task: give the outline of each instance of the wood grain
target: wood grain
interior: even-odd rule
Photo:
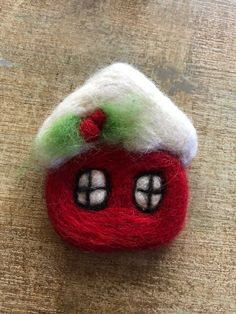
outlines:
[[[0,6],[0,96],[1,114],[0,141],[1,145],[0,166],[0,250],[1,256],[0,313],[52,313],[71,314],[168,313],[236,313],[236,165],[235,161],[236,127],[236,2],[232,0],[104,0],[33,0],[2,0]],[[51,228],[47,218],[42,192],[42,173],[31,169],[19,177],[19,170],[29,157],[32,140],[39,126],[55,105],[98,68],[118,60],[129,62],[136,65],[156,82],[193,120],[199,134],[199,152],[189,172],[191,195],[187,226],[178,239],[167,249],[156,252],[105,255],[83,254],[63,244]]]

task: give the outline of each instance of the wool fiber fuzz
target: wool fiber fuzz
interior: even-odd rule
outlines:
[[[184,226],[188,199],[188,188],[186,168],[197,152],[197,137],[195,129],[186,115],[143,74],[129,64],[115,63],[98,72],[80,87],[62,101],[45,121],[37,134],[34,146],[38,161],[45,169],[45,195],[49,217],[57,233],[66,241],[84,251],[108,252],[112,251],[157,248],[167,244],[174,239]]]
[[[46,198],[49,216],[57,233],[65,240],[84,251],[97,251],[107,252],[121,250],[132,250],[154,248],[168,244],[180,231],[184,226],[188,195],[186,174],[181,162],[176,157],[164,152],[152,152],[147,154],[137,153],[131,153],[123,149],[109,146],[101,146],[75,157],[58,169],[52,169],[48,174],[46,184]],[[104,208],[92,209],[87,209],[78,205],[77,198],[77,188],[75,176],[82,169],[99,169],[105,172],[109,179],[107,188],[108,198]],[[155,173],[157,169],[161,170],[163,179],[162,198],[154,212],[146,212],[137,207],[134,197],[137,175],[145,173]],[[105,185],[100,188],[104,189]]]
[[[98,72],[92,77],[81,87],[76,90],[62,101],[45,121],[38,133],[35,143],[36,153],[40,162],[47,168],[54,167],[78,153],[88,149],[92,145],[79,145],[67,140],[71,138],[67,130],[63,130],[65,143],[69,146],[63,151],[53,154],[51,152],[55,150],[52,145],[45,145],[45,134],[51,134],[51,128],[60,123],[62,130],[63,125],[59,121],[64,118],[73,116],[81,119],[88,117],[91,113],[99,109],[103,109],[107,116],[104,132],[100,139],[101,143],[105,141],[120,144],[126,149],[133,151],[151,152],[160,149],[168,151],[179,156],[185,166],[189,164],[196,153],[197,149],[197,138],[195,129],[191,122],[183,112],[175,106],[171,100],[166,96],[143,74],[132,66],[122,63],[115,63]],[[109,129],[110,133],[105,131]],[[74,132],[78,131],[78,127]]]

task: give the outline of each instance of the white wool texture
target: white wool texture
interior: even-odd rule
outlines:
[[[135,118],[138,130],[135,135],[131,134],[122,144],[127,150],[146,152],[160,150],[166,150],[179,156],[185,166],[189,164],[197,151],[197,138],[196,131],[193,125],[186,115],[165,95],[156,87],[154,83],[138,70],[132,66],[124,63],[115,63],[99,71],[93,76],[81,87],[77,89],[63,100],[55,109],[50,116],[46,119],[38,133],[36,140],[36,148],[42,136],[54,123],[59,118],[69,113],[75,114],[81,117],[85,117],[100,107],[105,103],[113,103],[117,106],[122,106],[124,97],[133,95],[141,100],[142,108],[137,114]],[[49,160],[49,167],[53,167],[56,161]],[[65,156],[66,161],[71,156]],[[62,157],[61,162],[64,162]]]

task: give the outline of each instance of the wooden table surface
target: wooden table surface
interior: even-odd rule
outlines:
[[[20,313],[111,314],[148,313],[174,314],[195,313],[236,313],[236,166],[235,162],[236,124],[236,0],[94,0],[0,0],[0,94],[1,118],[0,141],[1,145],[0,164],[0,276],[0,313]],[[97,69],[116,61],[124,61],[134,64],[155,81],[193,120],[199,135],[199,152],[189,171],[191,194],[186,228],[171,246],[158,252],[149,252],[109,254],[83,254],[61,242],[50,226],[46,212],[42,186],[42,175],[38,170],[30,169],[22,175],[22,165],[28,162],[32,140],[42,122],[58,102]]]

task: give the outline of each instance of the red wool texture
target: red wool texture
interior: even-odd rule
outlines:
[[[64,239],[84,251],[111,251],[155,248],[168,244],[182,229],[185,220],[188,197],[188,188],[185,170],[178,158],[166,152],[162,151],[147,153],[136,153],[127,151],[115,146],[101,146],[75,157],[60,168],[49,172],[46,179],[46,200],[50,219],[57,233]],[[74,195],[76,180],[76,176],[79,171],[92,168],[104,170],[110,176],[111,188],[107,207],[100,211],[91,211],[80,208],[75,204]],[[153,213],[143,213],[136,208],[133,199],[133,192],[136,178],[140,173],[162,171],[165,181],[165,190],[157,211]]]
[[[98,140],[101,131],[104,124],[106,120],[106,116],[104,112],[103,111],[99,109],[94,112],[88,117],[81,121],[80,126],[80,133],[86,142],[92,142]]]

